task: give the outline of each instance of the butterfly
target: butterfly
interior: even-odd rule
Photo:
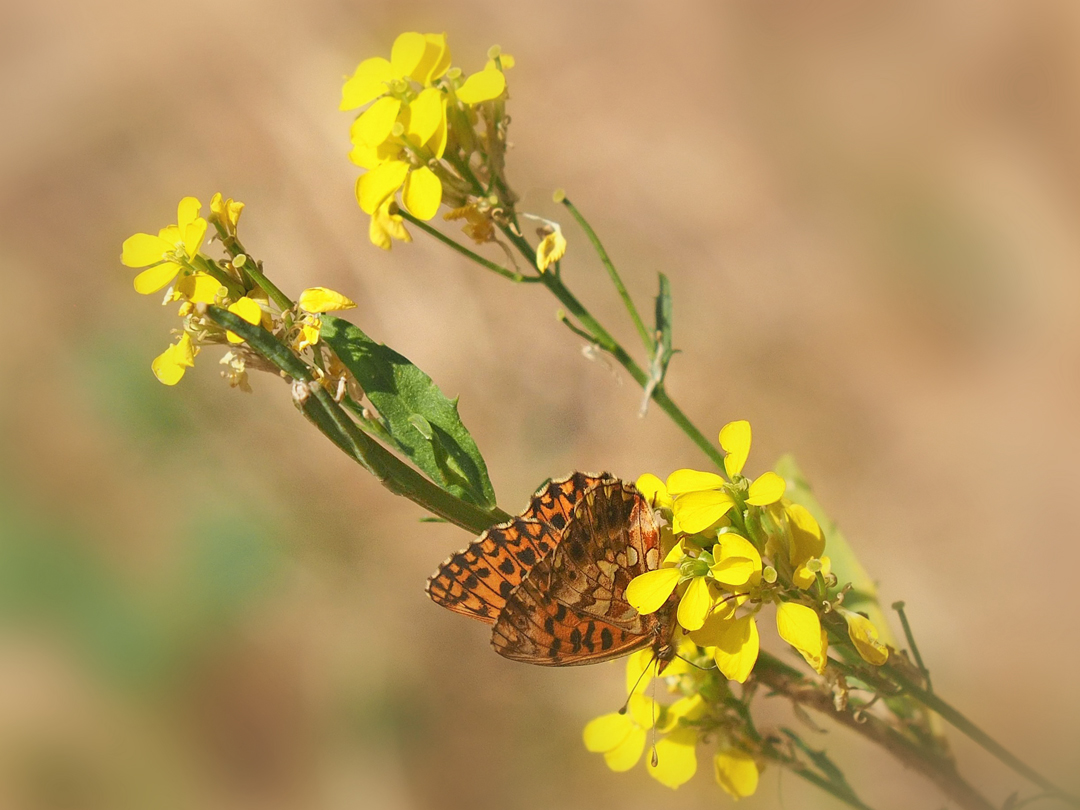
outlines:
[[[511,660],[546,666],[572,666],[607,661],[650,646],[662,668],[674,655],[673,639],[677,599],[674,595],[657,613],[642,615],[625,600],[625,588],[634,577],[660,567],[661,537],[651,506],[635,487],[605,472],[599,475],[577,472],[541,487],[521,515],[487,530],[465,549],[450,556],[429,579],[426,591],[433,601],[453,611],[492,625],[491,643],[497,653]]]

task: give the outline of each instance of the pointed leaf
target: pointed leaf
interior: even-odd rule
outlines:
[[[456,402],[447,398],[423,371],[389,347],[375,342],[354,325],[336,317],[325,315],[321,317],[321,338],[331,347],[354,376],[378,412],[387,430],[405,454],[438,485],[455,495],[485,507],[494,506],[495,499],[483,457],[458,414]]]

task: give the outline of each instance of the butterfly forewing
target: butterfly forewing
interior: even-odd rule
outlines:
[[[558,543],[577,503],[588,489],[601,482],[618,480],[606,472],[598,475],[576,472],[564,478],[551,481],[539,488],[522,514],[509,522],[492,527],[466,548],[448,558],[428,581],[427,592],[433,601],[451,610],[487,623],[494,623],[507,598],[539,561],[545,558]]]
[[[633,486],[606,474],[575,473],[540,487],[521,516],[487,531],[463,551],[451,556],[427,583],[431,599],[452,610],[494,625],[491,645],[505,658],[534,664],[564,666],[606,661],[652,645],[658,652],[669,645],[675,626],[673,600],[653,614],[641,615],[625,600],[625,588],[635,576],[657,568],[660,562],[660,534],[648,504]]]

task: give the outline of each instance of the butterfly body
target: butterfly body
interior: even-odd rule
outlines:
[[[522,515],[488,530],[463,551],[451,556],[429,580],[427,591],[434,601],[452,610],[493,625],[491,642],[496,652],[512,660],[547,666],[571,666],[610,660],[650,646],[662,663],[671,659],[676,603],[673,599],[654,614],[641,615],[625,600],[625,588],[635,576],[660,567],[660,533],[648,503],[632,485],[605,474],[576,473],[540,488]]]

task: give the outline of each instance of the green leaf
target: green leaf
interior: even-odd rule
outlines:
[[[850,581],[852,588],[844,599],[844,606],[850,609],[865,612],[878,631],[882,641],[894,647],[898,645],[890,630],[887,618],[880,604],[876,584],[862,565],[841,531],[829,517],[816,499],[792,456],[786,454],[777,463],[774,469],[777,474],[784,478],[787,486],[785,495],[808,510],[819,524],[826,539],[826,555],[830,557],[832,570],[836,576],[840,587]]]
[[[406,358],[387,346],[377,343],[348,321],[324,314],[321,319],[320,336],[336,353],[355,378],[379,413],[382,423],[403,453],[438,485],[456,496],[486,508],[495,506],[495,498],[482,455],[459,417],[456,400],[449,400],[425,373]]]

